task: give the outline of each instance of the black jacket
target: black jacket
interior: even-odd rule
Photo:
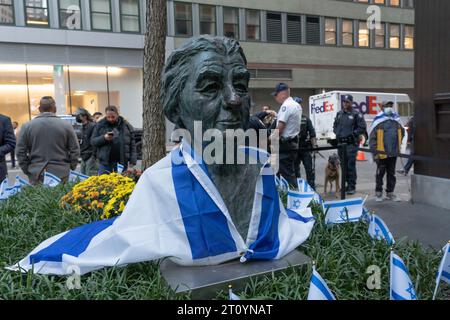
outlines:
[[[11,119],[6,116],[0,115],[0,163],[6,162],[5,156],[14,150],[16,145],[16,140],[13,127],[12,126]]]
[[[134,129],[123,117],[119,117],[117,124],[111,125],[105,118],[98,122],[94,129],[91,140],[91,144],[97,149],[97,158],[101,164],[109,165],[110,161],[110,155],[112,144],[112,142],[108,141],[104,138],[105,134],[112,131],[116,133],[114,139],[118,139],[120,150],[120,163],[125,165],[129,163],[136,166],[137,156],[134,133]]]
[[[94,146],[91,144],[91,140],[96,124],[93,122],[88,122],[87,124],[83,125],[81,132],[80,152],[82,160],[86,161],[91,158],[94,154],[95,150]]]

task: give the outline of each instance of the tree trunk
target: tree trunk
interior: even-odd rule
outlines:
[[[143,120],[143,135],[142,140],[143,144],[142,148],[143,156],[143,169],[146,169],[161,159],[166,155],[165,136],[165,120],[162,103],[160,97],[161,81],[161,77],[165,61],[165,50],[167,22],[166,0],[147,0],[146,17],[147,24],[145,38],[144,59]]]

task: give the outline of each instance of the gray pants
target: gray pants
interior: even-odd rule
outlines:
[[[95,158],[93,157],[92,157],[85,161],[83,159],[81,162],[81,173],[85,175],[92,176],[97,175],[98,171],[98,166]]]
[[[347,148],[347,173],[345,178],[346,182],[346,186],[347,190],[355,190],[356,188],[357,177],[356,162],[357,153],[359,148],[357,145],[348,145]],[[341,160],[341,166],[345,165],[344,164],[343,159],[343,155],[341,149],[339,151],[340,162]]]

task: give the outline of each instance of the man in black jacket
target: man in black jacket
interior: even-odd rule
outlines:
[[[97,157],[99,164],[99,174],[117,172],[117,165],[120,164],[124,166],[124,170],[127,170],[127,168],[135,166],[137,162],[137,155],[133,127],[124,118],[119,115],[118,109],[114,106],[108,106],[105,111],[106,115],[104,119],[100,120],[97,124],[92,135],[91,144],[97,149]]]
[[[5,156],[9,153],[13,151],[16,145],[16,139],[14,133],[13,127],[12,126],[11,119],[5,116],[0,114],[0,184],[7,176],[7,169],[6,160]]]
[[[93,134],[94,129],[96,125],[91,115],[85,108],[79,108],[75,114],[77,122],[82,124],[80,142],[81,166],[81,173],[87,175],[95,175],[97,172],[97,168],[95,154],[95,149],[91,143],[91,139]]]

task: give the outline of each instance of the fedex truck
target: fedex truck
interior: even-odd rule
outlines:
[[[412,102],[407,94],[384,93],[364,92],[338,91],[333,91],[309,97],[309,104],[310,118],[315,128],[318,140],[323,142],[331,139],[335,139],[335,135],[333,131],[333,125],[337,114],[343,107],[343,97],[348,94],[353,96],[354,100],[353,104],[353,108],[363,113],[369,129],[374,118],[380,110],[383,101],[390,101],[394,102],[394,107],[397,113],[399,113],[405,124],[412,112]]]

